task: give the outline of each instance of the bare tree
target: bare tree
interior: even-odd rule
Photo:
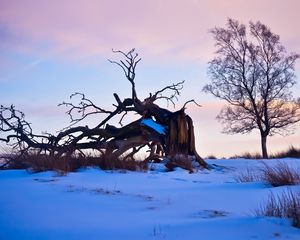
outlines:
[[[261,145],[263,158],[268,158],[267,145],[267,137],[276,134],[287,134],[292,133],[294,124],[300,121],[300,100],[296,101],[292,95],[291,89],[296,83],[294,70],[295,62],[300,56],[295,53],[287,53],[284,47],[280,42],[279,36],[271,32],[270,28],[260,22],[249,22],[249,29],[244,25],[233,19],[228,19],[227,28],[221,28],[217,27],[211,30],[211,32],[215,40],[215,45],[217,49],[215,58],[209,62],[209,74],[211,79],[211,83],[203,87],[204,91],[211,94],[220,99],[225,100],[228,104],[220,113],[217,118],[224,124],[224,132],[232,134],[239,133],[243,134],[248,133],[255,129],[259,130],[261,138]]]
[[[113,93],[116,103],[112,105],[115,109],[109,110],[100,107],[81,93],[75,93],[70,96],[70,101],[59,104],[68,108],[67,113],[71,120],[71,124],[56,135],[49,134],[39,135],[34,134],[30,125],[25,119],[25,115],[13,106],[8,107],[0,106],[0,132],[3,136],[0,140],[6,142],[23,151],[27,152],[33,149],[48,154],[70,155],[80,152],[82,155],[86,149],[90,149],[98,151],[109,159],[110,158],[115,159],[121,156],[133,159],[134,155],[147,146],[149,154],[146,160],[167,158],[170,159],[178,159],[178,156],[185,156],[185,160],[189,161],[193,158],[202,166],[207,168],[208,166],[204,160],[199,156],[195,148],[195,143],[193,123],[191,118],[185,114],[185,110],[186,104],[194,100],[187,101],[180,110],[173,112],[167,109],[161,107],[156,103],[158,99],[163,99],[174,104],[174,102],[180,94],[180,91],[183,87],[184,81],[169,85],[159,90],[154,93],[150,93],[144,100],[140,100],[137,93],[135,82],[136,68],[141,59],[134,49],[128,52],[116,51],[112,51],[120,56],[120,60],[110,62],[119,66],[123,71],[127,80],[131,85],[131,92],[130,97],[121,100],[117,93]],[[96,115],[103,115],[102,119],[95,127],[81,126],[77,125],[87,118]],[[140,119],[123,126],[122,122],[129,111],[139,115]],[[108,124],[110,120],[120,115],[119,121],[121,128]],[[75,97],[80,98],[80,102],[76,104],[72,101]]]

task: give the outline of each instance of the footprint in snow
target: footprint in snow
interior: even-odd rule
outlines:
[[[224,211],[220,210],[204,210],[200,211],[193,215],[195,216],[193,217],[206,219],[210,218],[213,218],[224,217],[229,215],[229,212]]]
[[[178,178],[172,178],[172,180],[180,181],[184,182],[188,182],[187,181],[186,179]]]
[[[57,179],[46,179],[36,178],[32,180],[35,180],[33,181],[42,182],[46,182],[44,183],[50,182],[54,182],[59,180]]]

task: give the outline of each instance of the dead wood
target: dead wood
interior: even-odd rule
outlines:
[[[116,102],[113,105],[114,109],[110,110],[100,107],[82,93],[76,92],[70,96],[70,101],[64,102],[58,105],[68,108],[67,114],[70,118],[70,125],[63,129],[57,134],[48,134],[37,135],[33,133],[31,126],[25,119],[25,115],[20,111],[15,109],[13,105],[9,107],[1,106],[0,111],[0,130],[1,136],[0,140],[9,144],[14,148],[25,152],[32,151],[43,152],[47,154],[67,155],[71,155],[75,153],[85,154],[85,150],[95,150],[109,158],[116,159],[122,156],[126,159],[134,159],[134,155],[145,148],[148,149],[146,160],[154,160],[166,158],[172,159],[177,155],[185,155],[188,162],[194,159],[203,167],[207,168],[207,165],[197,152],[195,146],[195,142],[193,122],[189,116],[185,114],[185,109],[186,105],[194,100],[187,101],[182,108],[178,111],[173,112],[158,105],[156,100],[163,99],[174,105],[183,87],[184,81],[169,85],[153,93],[150,93],[148,97],[142,100],[138,96],[135,83],[136,70],[137,64],[142,60],[133,48],[132,50],[126,53],[121,51],[112,51],[122,57],[119,61],[109,61],[120,67],[123,71],[126,78],[131,84],[131,97],[121,100],[117,93],[113,93]],[[89,117],[99,115],[104,116],[97,126],[93,127],[85,126],[77,126],[82,122]],[[140,115],[139,119],[123,126],[124,117],[130,112]],[[108,121],[120,115],[119,120],[120,127],[110,125]],[[73,103],[72,100],[79,97],[80,100],[78,104]]]

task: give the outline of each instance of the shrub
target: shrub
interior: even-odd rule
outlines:
[[[15,169],[15,165],[22,165],[24,169],[28,169],[29,171],[36,172],[49,171],[53,170],[62,173],[74,171],[81,167],[88,166],[89,164],[86,158],[77,156],[78,157],[66,156],[62,156],[45,154],[37,153],[28,153],[16,155],[9,166],[9,168]]]
[[[217,157],[215,155],[211,154],[209,155],[203,159],[217,159]]]
[[[132,158],[128,158],[126,159],[103,156],[102,156],[98,166],[102,169],[107,170],[111,170],[120,169],[134,171],[144,171],[148,170],[148,161],[139,161]]]
[[[268,155],[270,159],[283,158],[300,158],[300,149],[293,146],[290,146],[289,149],[286,150],[278,153]],[[239,154],[229,157],[229,159],[243,158],[246,159],[262,159],[262,157],[260,153],[256,153],[244,152],[246,153]]]
[[[271,158],[289,158],[287,157],[292,158],[300,158],[300,149],[295,148],[294,146],[290,146],[288,150],[272,155]]]
[[[18,157],[21,155],[14,153],[9,153],[4,154],[1,154],[0,159],[0,168],[1,170],[8,169],[24,169],[28,167],[29,166]]]
[[[290,190],[286,190],[288,191],[284,191],[281,195],[276,195],[276,196],[272,193],[270,194],[266,203],[262,206],[261,205],[259,209],[255,210],[255,214],[258,216],[269,216],[283,218],[288,218],[292,220],[293,227],[294,226],[300,228],[300,192],[296,193]]]
[[[248,166],[245,170],[234,175],[234,178],[236,182],[252,182],[259,181],[261,180],[261,176],[260,176],[258,171],[253,168],[248,168]]]
[[[240,154],[229,157],[229,159],[235,159],[239,158],[250,159],[262,159],[262,158],[261,154],[257,153],[254,153],[247,152]]]
[[[255,168],[248,168],[247,169],[234,175],[234,179],[238,182],[252,182],[256,181],[260,182],[264,182],[274,187],[289,185],[295,185],[300,183],[300,169],[295,169],[291,167],[285,162],[281,161],[277,161],[277,163],[272,166],[264,162],[261,162],[262,166]]]
[[[71,156],[63,155],[53,155],[37,153],[27,153],[19,154],[13,154],[9,155],[9,159],[5,161],[5,166],[3,165],[2,169],[27,169],[32,172],[51,171],[53,170],[63,174],[67,172],[72,172],[78,170],[79,168],[92,166],[96,167],[100,167],[101,169],[108,170],[121,169],[135,171],[143,171],[148,169],[148,161],[138,161],[134,159],[128,159],[110,158],[104,155],[106,154],[91,156],[93,155],[82,156],[84,155],[75,155]]]
[[[172,171],[177,167],[179,167],[187,170],[191,173],[193,172],[192,159],[192,157],[188,155],[182,154],[177,154],[169,158],[168,161],[165,166],[169,170],[167,171]]]
[[[263,166],[259,169],[261,173],[261,177],[260,175],[261,180],[275,187],[287,185],[294,185],[300,183],[300,174],[299,170],[296,170],[291,167],[286,163],[282,161],[278,161],[273,167],[269,165],[264,162],[262,162]]]

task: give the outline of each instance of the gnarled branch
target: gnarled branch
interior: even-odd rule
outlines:
[[[65,155],[69,156],[74,153],[84,154],[84,150],[96,150],[105,155],[105,157],[115,159],[125,155],[125,159],[133,158],[135,154],[147,147],[149,156],[145,160],[160,159],[170,154],[193,155],[203,167],[207,167],[206,163],[201,159],[195,149],[194,132],[191,118],[184,113],[186,105],[194,100],[187,101],[179,112],[173,112],[160,106],[155,102],[160,99],[164,99],[175,106],[175,101],[179,95],[183,87],[184,81],[169,85],[155,92],[143,100],[138,99],[135,87],[135,75],[136,67],[141,59],[133,48],[130,52],[117,51],[113,50],[114,53],[121,55],[122,59],[118,61],[109,61],[121,67],[127,79],[130,83],[132,87],[131,97],[121,100],[117,93],[114,93],[115,102],[112,110],[108,110],[97,105],[82,93],[76,92],[70,96],[70,101],[64,102],[58,105],[68,107],[67,114],[71,120],[70,125],[60,131],[56,135],[48,134],[38,135],[34,134],[30,125],[25,119],[25,115],[13,107],[0,107],[0,132],[6,136],[0,137],[0,141],[9,143],[14,142],[15,146],[26,151],[34,150],[43,151],[49,154]],[[82,126],[77,125],[88,118],[97,114],[103,117],[96,127]],[[123,125],[124,118],[130,111],[140,116],[141,118],[126,125]],[[116,116],[120,116],[119,123],[122,127],[116,127],[107,123]],[[75,103],[73,101],[79,98],[79,102]],[[192,157],[186,157],[187,161]]]

